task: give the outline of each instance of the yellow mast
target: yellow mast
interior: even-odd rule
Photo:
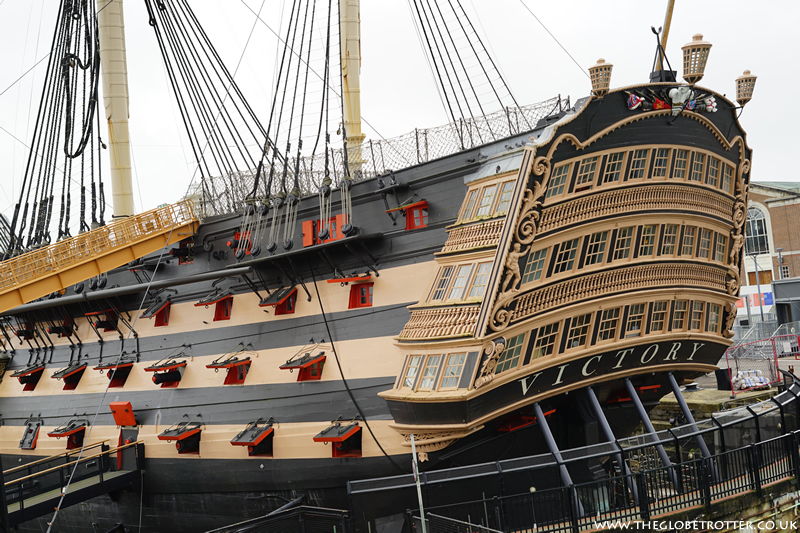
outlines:
[[[340,0],[341,59],[343,79],[344,125],[348,150],[348,163],[352,177],[360,175],[362,166],[364,162],[361,154],[361,146],[365,137],[361,130],[360,93],[360,0]]]
[[[664,50],[666,49],[671,23],[675,0],[668,0],[667,5],[664,22],[662,26],[662,32],[660,38],[661,45]],[[660,53],[658,69],[663,71],[663,62],[664,56]]]
[[[128,127],[129,107],[123,9],[123,0],[97,0],[98,22],[104,101],[109,133],[113,218],[135,215],[132,186],[130,140]]]

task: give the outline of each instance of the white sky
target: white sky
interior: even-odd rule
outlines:
[[[584,72],[601,57],[614,64],[612,87],[647,82],[654,55],[655,39],[649,27],[662,25],[666,1],[583,0],[567,2],[523,0],[582,66],[580,70],[522,5],[521,0],[461,0],[490,48],[518,102],[524,106],[559,94],[572,96],[573,101],[589,93],[590,83]],[[666,54],[681,76],[681,48],[698,31],[713,44],[706,76],[700,85],[734,96],[734,80],[746,68],[759,76],[753,100],[740,118],[754,152],[753,180],[800,181],[790,169],[800,111],[791,94],[800,81],[793,54],[797,49],[793,23],[800,18],[800,1],[778,0],[756,3],[746,0],[706,1],[677,0]],[[125,1],[134,173],[135,204],[139,212],[181,198],[194,172],[185,137],[142,0]],[[386,139],[420,128],[438,126],[448,122],[413,28],[408,0],[363,0],[361,9],[362,31],[362,115]],[[24,172],[28,149],[12,136],[30,145],[46,60],[15,84],[13,83],[48,52],[59,0],[0,0],[0,40],[4,49],[0,87],[0,212],[11,217]],[[256,17],[247,6],[257,13],[264,0],[192,0],[190,4],[231,70],[238,61]],[[262,23],[258,23],[236,79],[263,122],[267,123],[277,39]],[[261,17],[279,32],[278,11],[285,0],[266,0]],[[365,124],[366,137],[378,138],[377,133]]]

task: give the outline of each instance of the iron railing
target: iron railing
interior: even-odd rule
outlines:
[[[445,533],[465,531],[538,532],[575,532],[587,529],[597,529],[601,523],[612,521],[624,522],[644,521],[691,508],[709,507],[713,502],[750,491],[760,494],[764,486],[793,477],[800,479],[800,431],[794,431],[778,437],[734,450],[665,467],[568,486],[507,496],[487,498],[442,506],[426,508],[427,517],[447,515],[449,522],[429,520],[428,533]],[[414,530],[420,533],[418,514],[418,510],[409,510],[407,515]],[[450,524],[458,521],[476,524],[472,530],[450,528]],[[671,481],[670,470],[676,474],[677,484]]]

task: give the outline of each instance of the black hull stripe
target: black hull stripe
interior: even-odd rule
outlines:
[[[140,424],[166,426],[178,421],[185,413],[191,417],[199,413],[204,424],[245,424],[260,417],[274,417],[277,422],[288,423],[332,421],[341,415],[345,418],[353,418],[357,412],[341,381],[327,381],[182,389],[159,389],[131,392],[111,390],[102,403],[96,425],[115,425],[108,403],[115,401],[130,401]],[[102,394],[92,394],[25,397],[21,396],[2,398],[5,425],[23,425],[30,413],[40,414],[47,426],[61,424],[74,415],[93,415],[101,401]],[[347,381],[359,405],[369,419],[391,419],[386,401],[376,394],[391,388],[396,378],[389,376]]]

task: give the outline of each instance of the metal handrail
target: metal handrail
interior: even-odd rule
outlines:
[[[120,451],[127,448],[135,446],[139,444],[143,444],[145,440],[139,440],[127,444],[110,449],[100,453],[84,457],[70,463],[66,463],[55,467],[32,474],[28,476],[4,483],[4,486],[8,486],[22,482],[45,474],[54,472],[76,464],[85,461]]]
[[[3,471],[3,475],[5,476],[20,470],[26,469],[39,464],[57,459],[63,457],[78,453],[80,450],[70,450],[65,452],[44,458],[19,466],[8,469]],[[83,449],[85,450],[91,449],[109,442],[110,439],[105,439],[87,446]]]

